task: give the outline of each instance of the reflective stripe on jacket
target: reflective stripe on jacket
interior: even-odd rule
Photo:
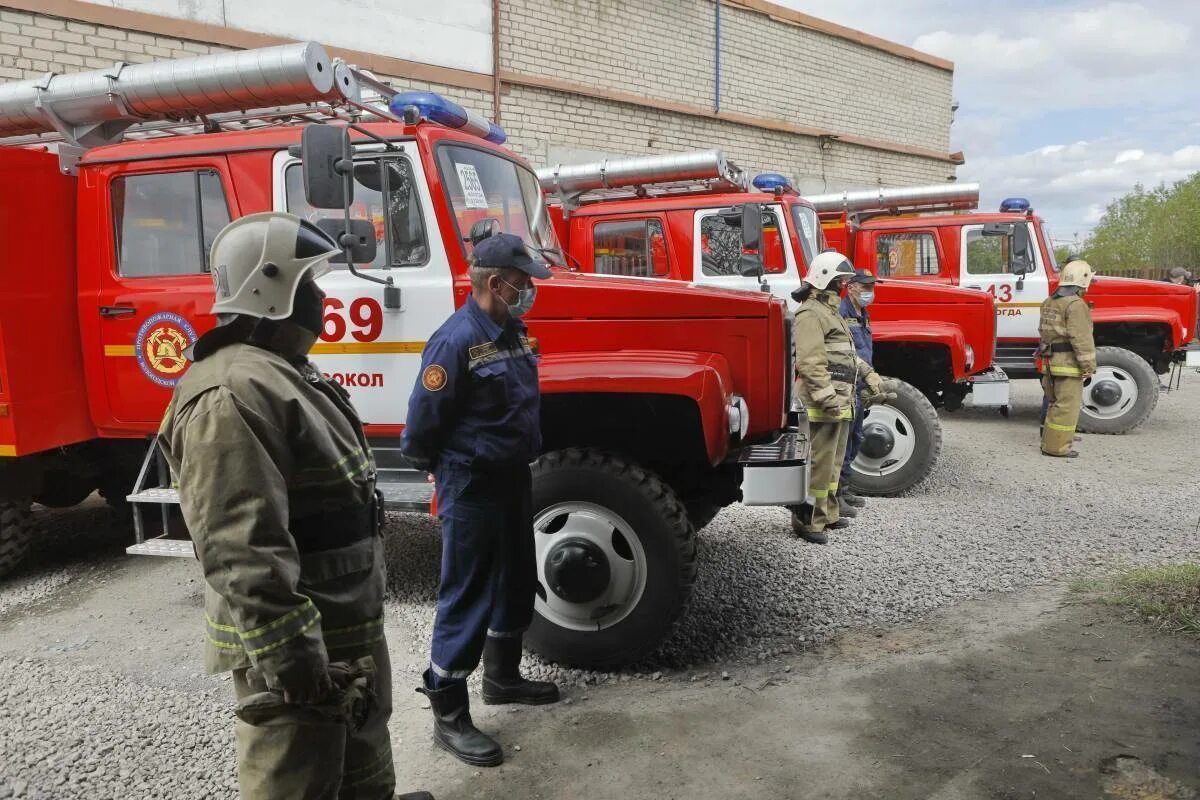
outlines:
[[[1061,377],[1080,377],[1096,372],[1096,356],[1090,307],[1078,293],[1056,294],[1042,302],[1039,326],[1040,342],[1039,353],[1042,372]]]
[[[324,380],[311,364],[296,366],[266,349],[241,343],[229,345],[194,363],[179,383],[160,430],[161,445],[173,473],[178,477],[181,507],[206,579],[206,667],[214,672],[256,665],[272,689],[281,686],[281,677],[319,670],[335,650],[335,660],[360,651],[383,635],[384,564],[379,536],[363,535],[363,508],[371,504],[376,469],[361,424],[344,390]],[[320,544],[299,544],[289,527],[298,532],[305,521],[319,520]]]

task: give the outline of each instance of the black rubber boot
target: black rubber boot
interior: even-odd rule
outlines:
[[[826,526],[826,530],[841,530],[850,527],[851,523],[843,517],[839,517],[837,521],[830,523]]]
[[[469,702],[466,681],[456,682],[439,690],[431,688],[430,671],[424,673],[424,685],[416,690],[428,697],[433,713],[435,724],[433,736],[435,744],[470,765],[485,767],[499,766],[503,761],[503,751],[499,744],[474,726],[469,711]]]
[[[1042,450],[1042,455],[1050,457],[1061,458],[1068,458],[1073,459],[1079,457],[1079,452],[1072,450],[1065,454],[1060,454],[1048,453]]]
[[[519,668],[522,654],[522,641],[520,637],[501,637],[487,636],[483,654],[484,672],[482,683],[482,697],[485,704],[492,705],[518,703],[529,705],[541,705],[557,702],[560,698],[559,689],[554,683],[528,680],[521,677]]]
[[[866,499],[848,490],[839,494],[840,499],[844,499],[846,503],[857,508],[865,507],[866,503]]]
[[[853,518],[857,516],[858,511],[844,496],[839,496],[838,499],[840,517],[847,518]]]
[[[434,796],[431,793],[423,791],[419,791],[415,792],[405,793],[395,795],[394,800],[435,800]]]
[[[803,511],[799,512],[793,511],[792,520],[792,525],[793,533],[798,537],[814,544],[828,544],[828,536],[822,531],[812,531],[805,528],[806,521],[811,521],[811,506],[802,506],[801,509],[808,508],[808,514],[803,516]]]

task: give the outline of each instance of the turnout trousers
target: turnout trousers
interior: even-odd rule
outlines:
[[[813,421],[810,417],[809,432],[811,449],[809,478],[810,482],[809,493],[814,499],[811,521],[801,519],[804,528],[811,532],[820,532],[840,518],[839,506],[836,498],[842,466],[852,424],[849,420],[825,421]]]
[[[435,688],[466,679],[479,664],[486,637],[520,638],[532,621],[537,580],[532,513],[531,474],[527,463],[485,469],[469,468],[452,464],[439,465],[436,473],[438,514],[442,529],[442,557],[439,588],[430,659]]]
[[[240,793],[243,800],[391,800],[394,794],[395,780],[388,724],[392,709],[391,668],[387,645],[381,634],[377,642],[351,652],[339,649],[330,650],[330,661],[351,660],[363,655],[371,655],[375,663],[374,691],[376,702],[359,727],[343,717],[337,707],[292,705],[284,703],[280,694],[269,692],[261,676],[248,677],[246,668],[233,670],[232,677],[238,701],[238,719],[235,728]]]
[[[858,454],[863,441],[863,429],[865,414],[865,406],[861,399],[856,396],[854,415],[853,419],[849,426],[849,430],[846,449],[842,464],[838,489],[843,491],[851,475],[851,465]]]
[[[1081,408],[1083,379],[1080,377],[1043,374],[1041,381],[1047,408],[1042,432],[1041,449],[1044,453],[1055,455],[1065,455],[1070,451]]]

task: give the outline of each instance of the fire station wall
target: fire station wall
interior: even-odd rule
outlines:
[[[939,160],[834,142],[823,150],[819,139],[667,111],[655,111],[636,106],[527,87],[513,87],[503,96],[502,111],[510,145],[536,166],[548,165],[559,160],[579,160],[603,155],[667,153],[690,149],[718,148],[752,174],[762,171],[783,171],[803,192],[812,194],[871,185],[910,185],[945,182],[954,172],[954,165]]]
[[[117,61],[138,63],[160,59],[181,58],[225,51],[231,48],[204,42],[185,40],[39,14],[0,8],[0,81],[41,77],[48,71],[67,72],[110,67]],[[443,94],[479,113],[490,116],[492,112],[492,93],[392,76],[380,75],[386,80],[401,88],[428,89]]]
[[[739,0],[724,0],[721,11],[721,109],[942,151],[949,151],[953,73],[949,69],[842,37],[820,32],[756,10],[739,7]],[[709,0],[506,0],[501,3],[501,65],[514,72],[564,79],[594,87],[712,108],[714,98],[715,3]]]

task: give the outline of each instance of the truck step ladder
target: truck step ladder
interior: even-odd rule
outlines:
[[[148,450],[132,492],[126,498],[131,505],[134,523],[135,543],[126,548],[127,554],[194,558],[195,554],[191,539],[168,538],[172,506],[178,506],[180,501],[178,490],[173,484],[165,461],[159,449],[157,436]],[[371,448],[377,461],[377,488],[383,496],[385,509],[389,511],[429,513],[434,495],[434,486],[426,480],[425,473],[413,469],[404,461],[397,445],[381,443]],[[147,506],[159,506],[163,533],[148,537],[144,515]]]

